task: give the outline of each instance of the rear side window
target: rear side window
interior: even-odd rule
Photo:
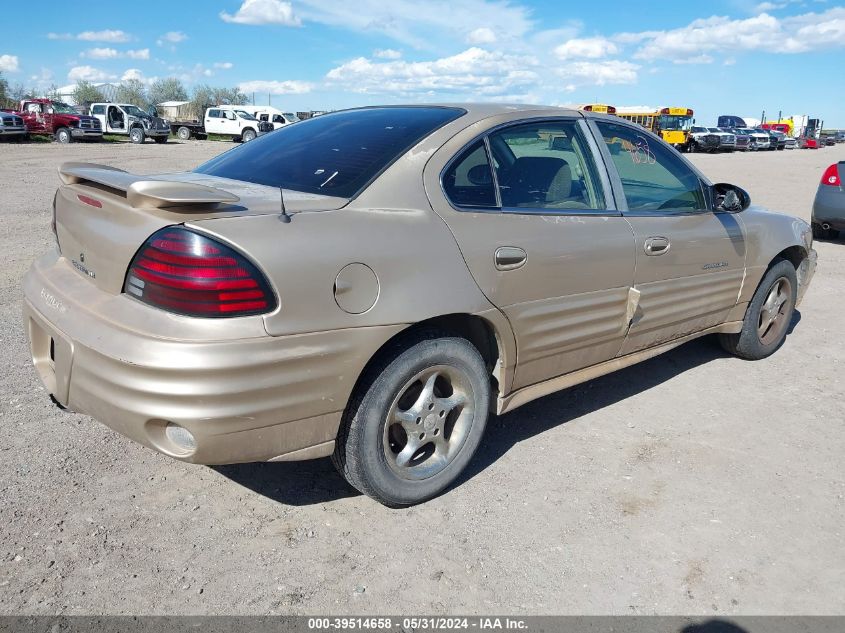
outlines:
[[[502,206],[506,208],[526,208],[556,210],[579,209],[606,209],[605,202],[590,151],[574,121],[552,121],[519,125],[499,131],[491,135],[489,141],[494,162]]]
[[[282,187],[303,192],[352,198],[386,167],[418,142],[440,127],[466,113],[460,108],[422,107],[366,108],[327,114],[304,121],[300,124],[287,126],[218,156],[197,168],[195,172],[277,187]]]

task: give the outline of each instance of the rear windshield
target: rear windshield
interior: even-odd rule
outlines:
[[[284,127],[218,156],[198,167],[195,172],[305,192],[349,198],[353,197],[389,164],[434,130],[464,114],[463,109],[436,107],[381,107],[351,110],[327,114]]]

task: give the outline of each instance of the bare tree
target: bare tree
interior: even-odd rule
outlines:
[[[88,107],[93,103],[105,101],[105,98],[101,91],[95,86],[89,82],[85,81],[78,81],[76,86],[72,94],[74,100],[78,106]]]
[[[171,77],[157,80],[150,86],[148,93],[150,102],[155,105],[168,101],[188,101],[187,91],[180,80],[176,78]]]
[[[144,109],[148,106],[150,101],[148,95],[146,85],[138,79],[127,79],[119,85],[115,94],[115,98],[117,102],[133,104],[138,106]]]

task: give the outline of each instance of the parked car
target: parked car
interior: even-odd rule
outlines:
[[[175,121],[170,125],[180,139],[187,140],[193,137],[204,140],[210,134],[228,136],[237,142],[241,141],[248,142],[274,129],[273,124],[268,121],[260,121],[241,106],[222,105],[210,107],[206,109],[203,121]]]
[[[47,135],[51,136],[60,143],[69,143],[73,141],[87,140],[98,141],[102,140],[103,132],[100,122],[95,118],[78,112],[68,104],[48,99],[25,99],[20,102],[20,112],[29,134],[36,135]]]
[[[736,148],[736,138],[734,134],[722,130],[722,129],[715,127],[708,128],[710,133],[715,134],[719,137],[718,151],[733,152]]]
[[[768,129],[767,132],[769,133],[771,146],[778,150],[785,150],[787,142],[787,138],[786,134],[778,130],[772,129]]]
[[[785,149],[790,149],[788,150],[795,149],[797,146],[797,139],[791,136],[787,135],[785,139]]]
[[[0,140],[23,140],[28,138],[28,132],[23,119],[17,112],[0,111]]]
[[[771,138],[767,131],[751,128],[743,128],[743,131],[747,132],[751,138],[751,150],[767,150],[771,148]]]
[[[835,136],[831,135],[826,135],[822,137],[821,136],[820,141],[823,140],[825,146],[833,146],[836,144],[836,140]]]
[[[459,476],[482,441],[489,410],[502,414],[544,395],[655,356],[696,337],[716,333],[727,350],[745,359],[765,358],[780,348],[816,267],[810,224],[799,219],[750,207],[749,194],[733,184],[714,184],[682,155],[644,128],[615,117],[557,108],[476,104],[370,107],[326,114],[276,131],[218,156],[185,174],[136,175],[107,166],[63,164],[54,209],[57,246],[35,262],[24,278],[24,320],[35,367],[50,394],[61,405],[90,415],[140,443],[180,460],[206,464],[307,459],[330,455],[351,485],[389,506],[406,506],[436,496]]]
[[[841,230],[845,230],[845,186],[842,179],[845,174],[845,161],[840,161],[829,166],[823,174],[814,199],[811,222],[814,236],[818,238],[836,238]]]
[[[718,150],[721,140],[720,134],[710,132],[709,128],[698,126],[693,126],[690,131],[689,138],[689,152],[714,152]]]
[[[747,133],[735,128],[720,128],[721,131],[731,133],[735,138],[735,149],[738,151],[749,151],[751,148],[751,138]]]
[[[162,144],[167,142],[170,132],[170,127],[166,120],[145,111],[136,105],[121,103],[93,103],[90,108],[90,113],[99,120],[105,133],[128,136],[132,143],[142,144],[148,136],[157,143]]]
[[[277,129],[296,122],[300,120],[295,113],[289,112],[284,112],[271,106],[244,105],[242,109],[260,121],[272,123],[273,129]]]

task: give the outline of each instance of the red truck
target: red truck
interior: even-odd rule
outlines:
[[[69,143],[76,140],[102,140],[103,133],[100,121],[92,116],[80,114],[70,106],[64,103],[47,99],[28,99],[21,101],[19,115],[23,118],[29,134],[46,135],[53,136],[59,143]]]

